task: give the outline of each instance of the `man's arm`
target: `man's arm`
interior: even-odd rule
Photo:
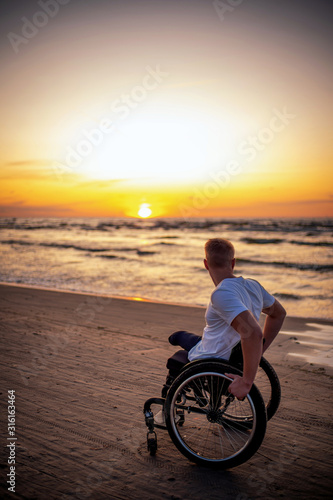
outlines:
[[[259,324],[249,310],[240,313],[230,325],[241,335],[241,341],[243,357],[243,377],[231,374],[226,374],[234,379],[229,388],[230,392],[240,399],[244,398],[249,392],[254,381],[262,354],[271,344],[277,335],[281,328],[286,314],[286,312],[282,305],[275,299],[273,305],[263,310],[267,316],[264,327],[263,333]],[[262,338],[265,338],[264,347],[262,350]]]
[[[243,399],[247,395],[251,388],[254,381],[262,354],[262,340],[263,336],[261,328],[259,324],[250,311],[246,310],[238,315],[232,322],[231,325],[239,334],[241,338],[241,342],[243,357],[243,375],[242,377],[232,374],[225,374],[233,378],[233,382],[229,385],[229,392],[230,392],[239,399]]]
[[[279,332],[281,328],[286,315],[286,312],[282,305],[275,298],[275,301],[271,307],[262,310],[267,315],[263,330],[263,336],[265,340],[263,351],[264,353],[271,344]]]

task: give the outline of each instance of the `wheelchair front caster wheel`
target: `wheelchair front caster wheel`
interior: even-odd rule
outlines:
[[[155,432],[151,433],[148,433],[147,438],[147,448],[150,453],[151,456],[155,456],[157,449],[157,437]],[[154,436],[150,437],[149,438],[149,434],[151,434]]]

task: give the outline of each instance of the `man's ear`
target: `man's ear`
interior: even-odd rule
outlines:
[[[236,260],[234,257],[232,260],[231,266],[232,264],[232,269],[234,269]]]
[[[205,257],[204,262],[204,264],[206,269],[209,270],[207,259]]]

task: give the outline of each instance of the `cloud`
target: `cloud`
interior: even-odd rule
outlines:
[[[54,167],[55,163],[54,160],[37,159],[35,160],[25,160],[9,162],[3,164],[1,168],[0,177],[2,179],[11,179],[18,176],[22,179],[31,179],[49,176],[53,173],[55,173]]]
[[[1,167],[0,175],[0,179],[5,180],[11,180],[15,179],[32,181],[36,180],[47,179],[50,181],[59,182],[74,183],[77,187],[102,189],[109,188],[116,184],[128,182],[128,179],[111,179],[107,180],[94,179],[90,179],[78,172],[72,171],[69,167],[65,166],[60,162],[54,160],[40,159],[34,160],[23,160],[4,163]]]
[[[77,216],[77,213],[67,205],[56,205],[58,206],[50,205],[41,206],[31,205],[26,205],[21,201],[11,205],[0,205],[0,216],[3,217],[64,217]]]
[[[322,199],[312,199],[294,200],[279,202],[270,202],[269,205],[272,206],[279,206],[308,205],[312,204],[313,205],[332,203],[332,195],[328,194],[328,198]]]

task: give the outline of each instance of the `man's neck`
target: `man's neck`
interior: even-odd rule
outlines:
[[[231,278],[236,278],[236,277],[231,269],[217,268],[219,269],[210,270],[210,274],[213,281],[216,287],[219,283],[221,283],[224,279]]]

